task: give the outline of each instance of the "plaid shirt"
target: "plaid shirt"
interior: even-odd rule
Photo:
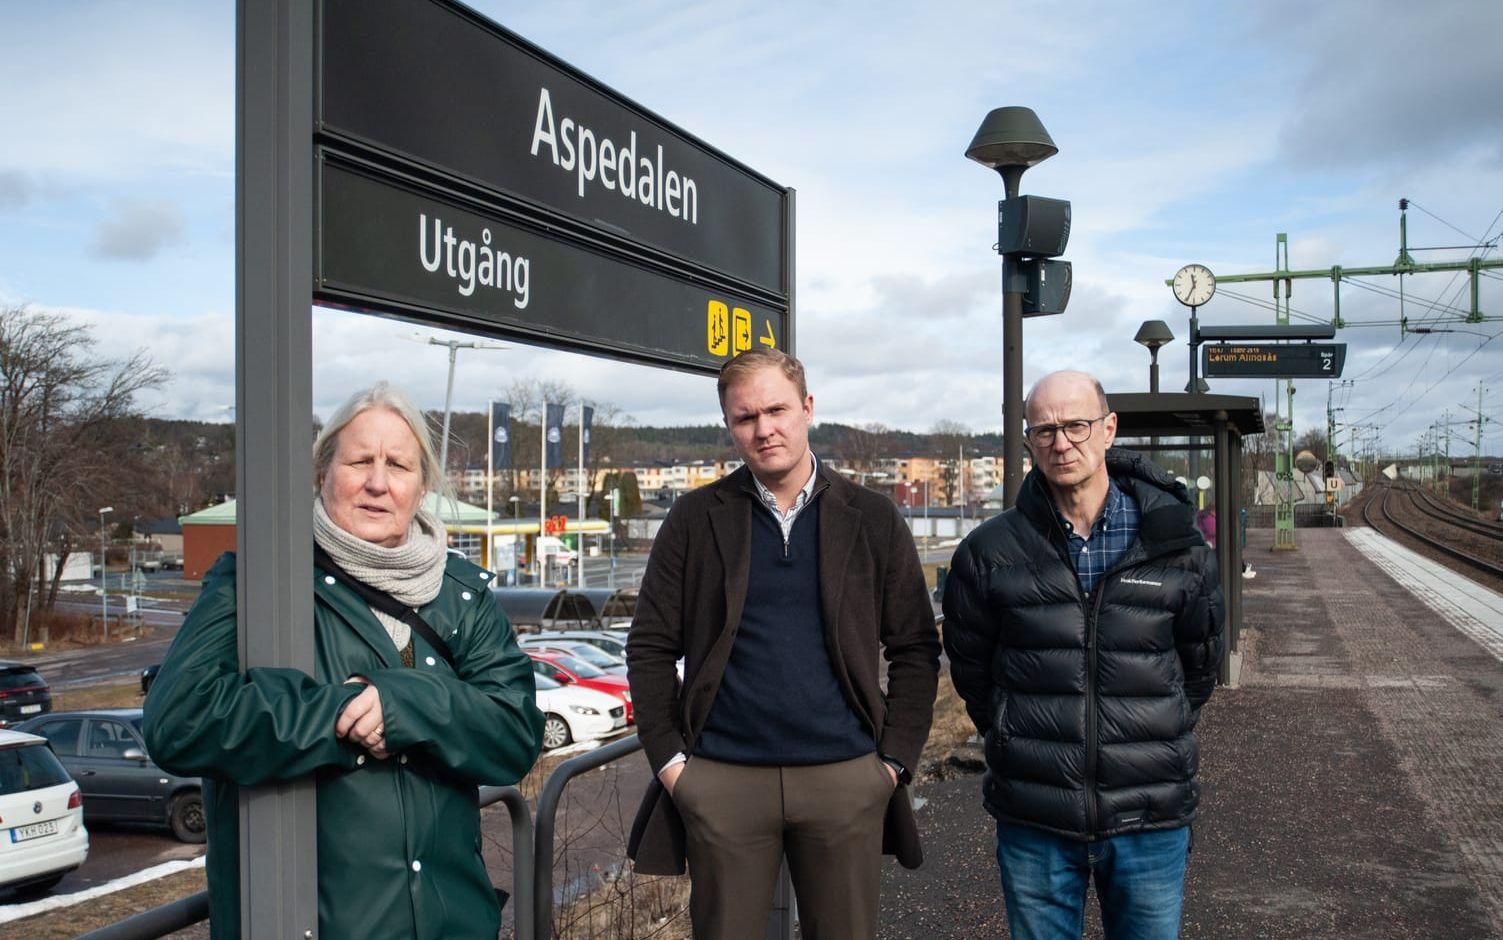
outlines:
[[[1110,483],[1106,505],[1101,515],[1093,524],[1088,537],[1082,537],[1075,532],[1071,523],[1056,509],[1056,514],[1067,537],[1068,548],[1082,587],[1088,593],[1094,589],[1101,576],[1113,566],[1137,538],[1141,514],[1136,500],[1121,489],[1113,478]]]

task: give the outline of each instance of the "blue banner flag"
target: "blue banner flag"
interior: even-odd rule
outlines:
[[[546,468],[560,468],[564,465],[562,455],[562,427],[564,419],[565,405],[546,404],[545,413]]]
[[[512,460],[510,418],[511,407],[508,403],[494,402],[490,403],[492,436],[491,445],[491,465],[494,470],[510,468]]]
[[[594,408],[590,406],[582,406],[581,432],[582,436],[582,464],[588,467],[590,460],[590,452],[593,414]]]

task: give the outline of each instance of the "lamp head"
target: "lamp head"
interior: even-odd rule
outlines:
[[[1163,320],[1149,320],[1142,323],[1134,338],[1135,342],[1153,351],[1173,341],[1174,336],[1171,330]]]
[[[987,114],[966,151],[966,157],[998,171],[1005,167],[1031,167],[1056,154],[1059,150],[1032,109],[1026,107],[1012,106],[994,109]]]

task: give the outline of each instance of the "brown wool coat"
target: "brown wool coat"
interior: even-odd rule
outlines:
[[[815,491],[820,503],[820,591],[827,646],[846,700],[877,742],[878,751],[916,772],[930,726],[937,684],[940,643],[914,540],[896,507],[888,497],[854,485],[820,461]],[[752,511],[763,511],[750,472],[744,467],[677,500],[656,539],[643,578],[626,652],[638,732],[654,772],[678,752],[689,754],[711,710],[734,643],[748,589]],[[685,866],[683,824],[663,786],[653,777],[632,829],[627,851],[643,874],[681,874]],[[896,788],[885,817],[884,850],[910,869],[921,864],[922,855],[907,787]],[[880,656],[889,660],[885,693],[880,680]],[[679,683],[674,663],[684,657],[684,682]]]

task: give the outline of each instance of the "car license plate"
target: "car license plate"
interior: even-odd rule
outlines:
[[[23,705],[20,709],[21,714],[32,714],[39,713],[42,708],[42,704],[39,703],[35,704]]]
[[[39,823],[16,827],[11,830],[11,842],[16,843],[55,834],[59,831],[60,820],[55,819]]]

